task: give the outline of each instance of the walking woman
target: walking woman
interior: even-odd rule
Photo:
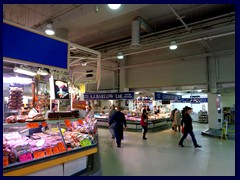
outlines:
[[[195,136],[193,132],[192,119],[190,115],[192,111],[192,108],[187,106],[186,108],[185,106],[185,113],[182,118],[182,120],[184,124],[184,133],[182,137],[179,142],[179,145],[182,147],[184,147],[183,142],[187,136],[189,133],[191,137],[195,148],[200,148],[201,146],[197,144],[197,142],[195,138]]]
[[[146,134],[148,130],[148,118],[147,114],[146,109],[143,109],[143,111],[141,117],[141,122],[140,123],[143,129],[143,139],[146,140],[147,138],[146,139]]]

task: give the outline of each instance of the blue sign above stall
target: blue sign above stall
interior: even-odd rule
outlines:
[[[120,92],[118,93],[85,93],[84,96],[84,100],[127,100],[134,99],[134,92]]]
[[[63,41],[58,40],[50,37],[38,34],[29,30],[22,29],[9,24],[3,23],[3,58],[13,59],[15,61],[19,60],[31,63],[35,63],[39,64],[43,66],[48,66],[55,67],[63,69],[68,69],[68,56],[69,52],[68,43]]]
[[[165,93],[155,92],[155,100],[178,100],[182,98],[182,96],[181,95],[169,94]]]

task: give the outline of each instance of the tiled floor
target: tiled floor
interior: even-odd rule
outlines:
[[[141,132],[135,132],[125,131],[124,134],[125,139],[122,142],[122,147],[117,149],[115,141],[111,137],[108,129],[98,128],[100,151],[102,166],[102,172],[103,176],[235,176],[235,140],[227,140],[227,141],[201,135],[202,131],[208,128],[207,124],[194,123],[194,133],[199,144],[203,147],[199,149],[194,148],[191,140],[185,140],[184,145],[187,147],[179,147],[178,144],[181,134],[173,131],[170,128],[155,132],[150,132],[147,134],[148,140],[142,140]]]

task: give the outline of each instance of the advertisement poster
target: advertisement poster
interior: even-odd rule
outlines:
[[[69,95],[68,84],[66,81],[56,80],[54,80],[54,87],[55,99],[69,99]]]
[[[83,101],[75,99],[72,101],[72,108],[75,109],[79,109],[86,110],[87,103],[85,102],[87,101]]]

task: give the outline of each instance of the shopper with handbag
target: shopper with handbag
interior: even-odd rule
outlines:
[[[146,139],[146,134],[148,130],[148,118],[146,109],[143,109],[143,111],[141,117],[141,122],[140,123],[143,129],[143,139],[146,140],[147,138]]]

